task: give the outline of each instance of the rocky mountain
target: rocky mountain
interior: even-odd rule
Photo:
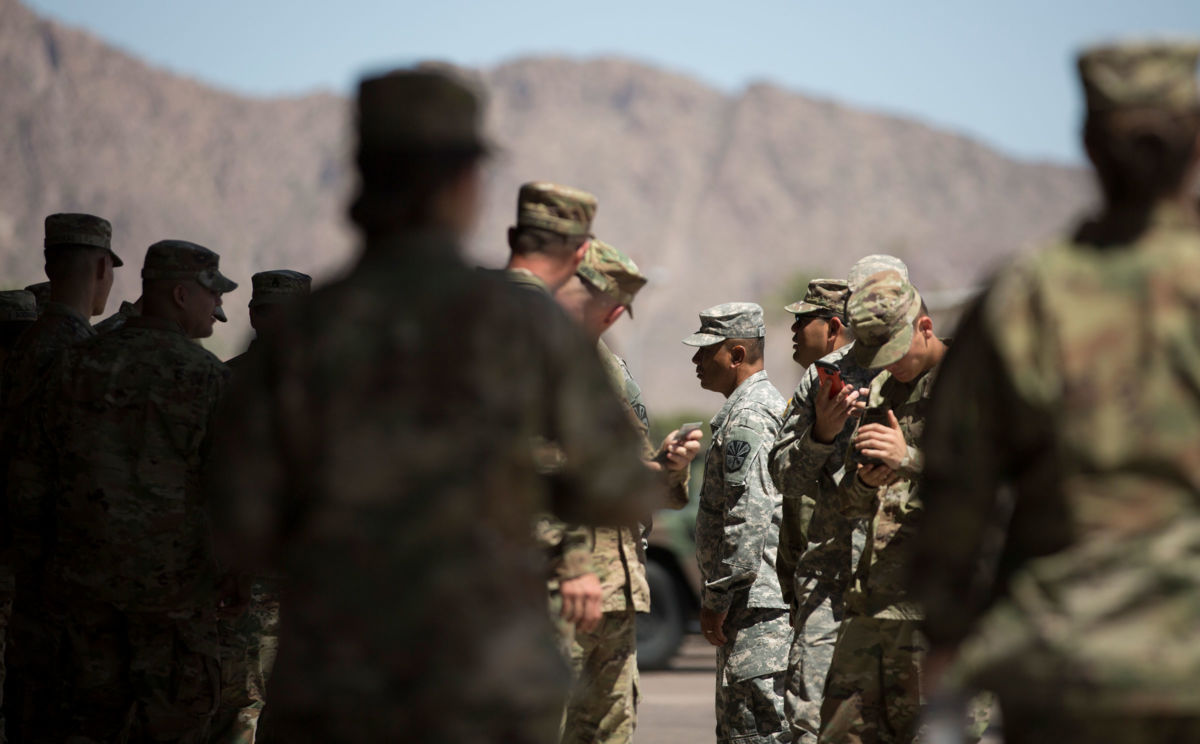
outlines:
[[[491,93],[489,129],[503,150],[490,166],[488,207],[470,249],[477,262],[497,266],[505,255],[504,228],[512,222],[516,189],[526,179],[556,180],[590,190],[600,198],[596,233],[633,256],[653,280],[636,302],[636,319],[620,321],[612,343],[626,356],[653,409],[715,411],[722,401],[696,386],[688,349],[678,343],[697,324],[696,312],[719,301],[761,301],[775,318],[768,338],[769,368],[782,391],[797,380],[779,294],[797,274],[841,276],[860,254],[889,251],[906,259],[918,286],[927,290],[966,287],[997,261],[1062,229],[1091,198],[1091,186],[1079,169],[1013,160],[976,141],[913,121],[855,109],[759,83],[730,96],[695,80],[624,60],[523,59],[480,71]],[[327,92],[282,99],[254,99],[224,92],[144,64],[87,34],[40,18],[15,0],[0,2],[0,148],[5,175],[0,181],[0,286],[20,286],[41,278],[41,219],[52,211],[91,211],[112,219],[117,252],[127,259],[112,299],[136,297],[140,260],[148,243],[166,237],[187,238],[214,248],[242,288],[225,299],[232,320],[209,345],[228,356],[244,345],[250,273],[288,266],[328,279],[353,258],[353,236],[343,216],[350,187],[347,101]]]

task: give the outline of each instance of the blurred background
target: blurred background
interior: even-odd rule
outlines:
[[[679,343],[705,307],[725,301],[757,301],[769,311],[768,369],[785,394],[797,381],[783,309],[814,276],[841,276],[860,255],[888,251],[908,261],[918,288],[950,307],[999,260],[1045,240],[1072,223],[1093,197],[1076,137],[1081,102],[1073,72],[1073,52],[1085,42],[1138,32],[1200,33],[1200,9],[1193,0],[1084,1],[948,4],[938,1],[832,3],[803,0],[750,0],[740,3],[613,0],[603,3],[353,0],[336,3],[218,0],[0,0],[0,159],[0,284],[7,289],[41,280],[41,219],[55,211],[91,211],[114,222],[114,246],[129,264],[119,275],[109,309],[138,295],[138,267],[147,245],[166,236],[195,240],[220,252],[227,273],[243,285],[225,299],[231,322],[206,343],[222,358],[246,345],[250,273],[292,267],[326,281],[353,258],[355,244],[343,212],[353,181],[348,166],[349,99],[361,74],[433,58],[476,69],[490,90],[489,129],[503,151],[490,165],[488,207],[469,248],[474,263],[501,264],[519,182],[545,178],[588,189],[600,198],[595,233],[633,256],[653,280],[637,301],[636,319],[618,323],[611,343],[629,362],[653,414],[708,419],[722,401],[696,386],[688,350]]]

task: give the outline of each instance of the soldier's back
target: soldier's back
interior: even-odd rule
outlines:
[[[646,490],[635,437],[630,430],[609,452],[574,446],[593,425],[603,432],[628,425],[615,399],[599,407],[586,401],[603,375],[583,339],[566,336],[551,345],[529,311],[527,294],[486,273],[465,269],[449,240],[424,235],[371,245],[351,276],[314,294],[289,327],[239,370],[230,397],[231,424],[217,491],[238,541],[268,545],[289,582],[281,619],[280,650],[263,725],[273,740],[540,742],[555,739],[567,678],[545,611],[543,558],[532,548],[531,515],[556,499],[534,460],[532,442],[539,434],[567,444],[565,455],[573,468],[607,470],[608,484],[575,501],[577,518],[626,518],[632,498]],[[569,478],[570,489],[591,488],[590,477]],[[576,373],[590,353],[594,370]]]

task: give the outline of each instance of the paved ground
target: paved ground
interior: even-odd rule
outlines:
[[[634,740],[635,744],[699,744],[715,741],[715,722],[713,708],[715,673],[715,649],[696,634],[686,639],[680,654],[673,659],[671,670],[641,673],[642,702],[638,712],[638,725]]]

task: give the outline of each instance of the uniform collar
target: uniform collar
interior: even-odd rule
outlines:
[[[75,308],[66,304],[54,301],[48,301],[44,307],[43,314],[58,315],[72,318],[90,327],[90,321]]]
[[[178,322],[168,319],[141,315],[127,319],[125,326],[127,328],[138,328],[171,332],[177,333],[181,335],[186,335],[184,330]]]
[[[714,432],[722,427],[733,409],[749,392],[752,388],[760,384],[769,382],[767,372],[765,369],[745,379],[734,391],[729,397],[726,402],[710,423],[711,428]]]

